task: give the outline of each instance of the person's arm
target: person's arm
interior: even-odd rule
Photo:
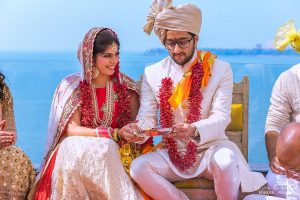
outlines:
[[[275,156],[277,140],[278,139],[278,135],[283,126],[290,122],[290,119],[292,111],[290,104],[288,92],[290,87],[288,81],[291,76],[289,77],[288,73],[284,73],[279,76],[278,80],[275,82],[270,100],[270,105],[267,116],[266,120],[265,129],[265,137],[266,147],[270,164],[270,166]]]
[[[143,78],[141,90],[141,99],[140,108],[137,117],[138,122],[137,124],[140,128],[144,130],[145,129],[155,128],[157,126],[157,122],[158,104],[154,93],[152,90],[147,77],[148,72],[147,74],[146,68],[144,77]]]
[[[140,129],[134,121],[136,120],[136,117],[138,113],[140,105],[140,100],[138,95],[135,91],[129,90],[130,92],[130,112],[131,120],[132,122],[124,126],[118,130],[118,135],[120,138],[125,140],[129,142],[137,142],[142,140],[141,138],[137,137],[131,132],[136,131],[140,130]]]
[[[97,137],[96,129],[89,128],[81,126],[80,119],[80,113],[79,109],[76,109],[74,113],[72,115],[68,123],[67,122],[66,131],[66,135],[69,136],[86,136]]]
[[[80,113],[79,109],[76,109],[76,110],[71,117],[67,125],[66,132],[67,136],[87,136],[96,137],[98,136],[96,131],[96,129],[89,128],[81,126],[80,119]],[[130,102],[131,120],[134,121],[136,117],[138,111],[139,105],[139,98],[137,94],[135,92],[131,91],[130,92]],[[101,138],[101,130],[99,133]]]
[[[279,133],[275,131],[268,131],[265,135],[265,142],[268,156],[269,162],[270,163],[272,162],[276,154],[276,146]]]
[[[156,127],[157,121],[157,114],[158,106],[155,97],[147,80],[146,75],[144,75],[143,78],[141,90],[140,109],[139,107],[138,113],[136,118],[137,122],[134,122],[126,125],[121,128],[118,133],[121,138],[126,140],[129,142],[137,142],[141,143],[146,142],[148,138],[147,137],[143,138],[141,138],[134,136],[133,132],[135,132],[141,129],[145,129],[152,128]],[[134,100],[137,101],[137,99]]]

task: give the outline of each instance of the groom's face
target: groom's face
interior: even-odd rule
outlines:
[[[179,31],[174,31],[168,30],[166,36],[164,43],[165,46],[168,50],[170,55],[175,62],[179,65],[183,65],[188,62],[192,58],[198,41],[198,37],[187,32]]]

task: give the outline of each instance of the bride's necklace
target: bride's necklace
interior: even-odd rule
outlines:
[[[101,106],[101,111],[103,111],[103,115],[102,119],[100,119],[99,114],[99,110],[97,98],[96,93],[96,87],[95,89],[93,85],[92,88],[93,105],[95,112],[95,124],[100,125],[105,127],[109,127],[110,126],[112,122],[113,114],[115,107],[115,102],[117,99],[116,94],[114,94],[113,85],[114,85],[112,81],[107,81],[106,84],[106,92],[105,101],[102,107]]]

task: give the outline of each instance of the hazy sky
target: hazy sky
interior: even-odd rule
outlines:
[[[0,50],[75,50],[86,32],[91,28],[97,26],[110,27],[117,32],[120,38],[122,51],[139,51],[151,48],[160,47],[160,44],[154,33],[149,37],[142,30],[152,0],[60,0],[0,0]],[[224,1],[218,0],[174,0],[172,4],[176,5],[186,3],[190,3],[198,5],[202,9],[203,19],[202,30],[200,36],[199,47],[234,48],[251,48],[256,46],[256,44],[261,44],[265,47],[271,47],[276,32],[279,26],[290,19],[295,19],[296,27],[300,28],[300,0],[228,0]]]

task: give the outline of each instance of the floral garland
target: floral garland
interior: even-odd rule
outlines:
[[[119,106],[118,123],[121,128],[122,127],[130,122],[130,96],[128,92],[128,88],[123,82],[122,84],[118,84],[117,91],[116,90],[119,100]]]
[[[81,110],[81,122],[82,126],[93,128],[95,128],[99,126],[95,121],[95,112],[92,107],[93,103],[92,94],[92,88],[90,84],[88,84],[86,80],[81,80],[79,86],[80,86],[81,94],[81,99],[82,103]],[[128,92],[128,87],[124,84],[118,84],[116,93],[119,99],[119,111],[118,118],[117,120],[120,127],[121,127],[130,122],[130,96]]]
[[[83,81],[80,81],[79,85],[81,93],[81,97],[82,105],[80,109],[81,115],[81,125],[85,127],[95,128],[97,127],[95,123],[94,124],[95,114],[93,110],[91,105],[93,105],[92,94],[92,88],[89,83],[85,80],[81,80]]]
[[[159,90],[159,96],[160,102],[159,106],[160,110],[160,123],[163,128],[171,127],[174,117],[172,113],[172,111],[170,103],[169,104],[168,100],[172,94],[172,84],[173,86],[172,79],[169,77],[165,77],[167,78],[163,78],[161,82],[162,86]]]
[[[185,154],[179,153],[177,149],[178,149],[176,140],[172,138],[165,138],[165,146],[168,150],[168,152],[170,159],[175,166],[180,170],[183,171],[189,168],[194,165],[195,161],[196,163],[197,151],[196,144],[191,141],[188,142],[188,145],[187,145]]]
[[[188,114],[187,115],[187,119],[188,123],[192,123],[200,120],[201,114],[201,103],[203,99],[203,98],[200,88],[201,90],[201,86],[203,75],[204,77],[204,72],[202,64],[199,62],[198,61],[194,67],[193,66],[192,73],[192,78],[191,89],[188,100],[189,110]]]
[[[187,119],[188,123],[192,123],[196,121],[200,120],[201,114],[201,104],[203,97],[200,89],[201,87],[202,79],[204,75],[203,67],[201,63],[197,62],[194,66],[192,70],[192,81],[191,90],[188,99],[188,107],[189,111],[187,114]],[[172,138],[165,138],[164,141],[165,145],[168,150],[169,157],[172,162],[179,170],[183,171],[191,167],[195,164],[197,155],[197,145],[193,142],[189,140],[185,153],[179,153],[176,140]],[[161,80],[161,87],[159,91],[159,95],[160,103],[159,107],[160,109],[160,122],[163,128],[171,127],[174,118],[170,103],[169,104],[168,100],[172,94],[172,81],[170,77],[168,77]]]

